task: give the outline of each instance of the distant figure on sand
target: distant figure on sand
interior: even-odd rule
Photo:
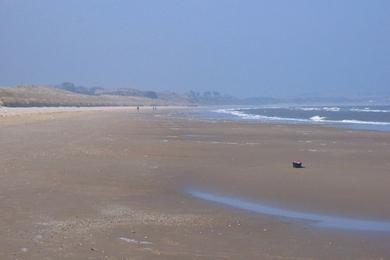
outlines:
[[[139,106],[137,106],[137,112],[139,112]]]

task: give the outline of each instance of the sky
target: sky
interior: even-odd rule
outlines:
[[[159,91],[170,90],[182,93],[192,90],[201,91],[213,90],[241,97],[266,96],[282,97],[303,95],[314,96],[345,96],[390,94],[390,1],[384,0],[231,0],[38,0],[0,0],[0,85],[5,86],[20,84],[56,84],[67,81],[80,85],[119,88],[127,87]]]

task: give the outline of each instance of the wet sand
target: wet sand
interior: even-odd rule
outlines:
[[[0,259],[251,259],[390,259],[390,232],[329,228],[316,225],[313,221],[259,213],[192,196],[185,191],[195,188],[254,202],[262,202],[282,209],[326,215],[337,216],[343,219],[390,221],[390,133],[335,129],[317,126],[271,125],[231,122],[203,122],[170,116],[171,108],[154,112],[149,108],[137,113],[134,108],[121,109],[105,109],[52,114],[44,112],[0,118],[0,203],[2,211],[0,218]],[[290,166],[291,160],[302,160],[306,168],[294,169]]]

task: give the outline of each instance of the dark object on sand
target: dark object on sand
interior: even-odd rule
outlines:
[[[293,168],[303,168],[302,162],[298,161],[293,161],[292,164]]]

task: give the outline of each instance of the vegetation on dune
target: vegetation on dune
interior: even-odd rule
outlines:
[[[105,94],[89,94],[89,95],[62,89],[45,86],[18,86],[16,87],[6,87],[0,88],[0,104],[4,106],[15,107],[47,106],[125,106],[148,105],[169,105],[175,103],[163,99],[135,96],[125,96]],[[185,104],[185,100],[181,100],[180,102],[176,102],[175,104]]]

